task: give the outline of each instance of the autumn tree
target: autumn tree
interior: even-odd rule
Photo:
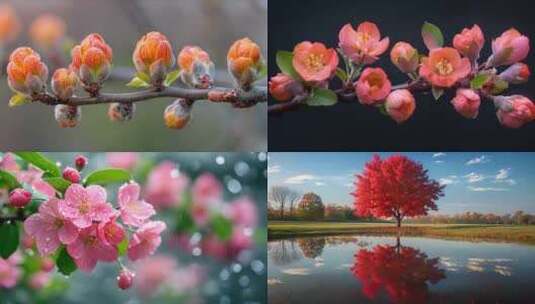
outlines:
[[[298,205],[298,214],[304,219],[312,220],[315,219],[322,219],[324,216],[324,212],[325,208],[320,196],[314,193],[310,192],[303,195]]]
[[[363,173],[357,176],[355,192],[353,191],[355,212],[358,216],[392,217],[396,219],[398,229],[401,225],[403,218],[423,215],[427,215],[429,210],[438,210],[435,201],[442,196],[444,187],[435,180],[429,178],[427,172],[421,164],[401,155],[395,155],[382,160],[377,154],[365,166]]]

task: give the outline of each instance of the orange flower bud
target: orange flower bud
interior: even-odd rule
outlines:
[[[41,61],[40,55],[32,49],[27,47],[19,47],[10,55],[9,62],[7,67],[8,81],[9,86],[13,91],[28,95],[40,93],[44,90],[46,82],[48,78],[48,69],[45,64]]]
[[[168,128],[177,129],[181,129],[187,125],[191,118],[191,105],[187,103],[186,99],[177,99],[170,105],[165,109],[164,115],[164,119],[165,123]]]
[[[70,69],[60,68],[53,73],[51,84],[52,92],[62,100],[66,100],[72,96],[79,82],[77,75]]]
[[[257,80],[258,75],[264,64],[264,62],[258,45],[248,38],[244,38],[237,41],[231,46],[227,55],[227,61],[229,72],[238,86],[244,89],[248,89],[253,82]]]
[[[133,103],[112,103],[109,107],[108,112],[108,116],[112,122],[121,122],[128,121],[132,119],[135,111],[135,104]]]
[[[60,104],[55,106],[54,116],[56,120],[61,128],[71,128],[76,127],[81,118],[81,111],[80,107]]]
[[[133,61],[137,71],[141,73],[144,73],[150,76],[153,83],[153,85],[164,80],[165,76],[175,63],[175,58],[172,47],[166,36],[158,32],[150,32],[142,37],[137,43],[133,55]]]
[[[66,25],[64,21],[60,18],[54,15],[50,14],[45,14],[38,17],[31,25],[29,30],[29,34],[32,40],[35,44],[41,48],[46,49],[50,49],[58,46],[61,40],[65,35],[66,29]]]
[[[0,7],[0,44],[6,43],[11,41],[15,39],[19,33],[21,29],[21,25],[18,17],[14,9],[10,5],[6,4],[2,4]]]
[[[108,78],[111,71],[111,66],[113,54],[111,48],[99,34],[89,34],[81,43],[81,44],[74,47],[71,52],[72,61],[71,68],[79,77],[84,84],[101,83]]]
[[[178,62],[181,72],[181,78],[183,82],[191,87],[205,89],[213,86],[215,70],[214,65],[207,52],[196,46],[185,46],[178,55]]]

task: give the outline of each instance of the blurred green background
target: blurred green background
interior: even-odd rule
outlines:
[[[236,110],[227,105],[210,104],[202,101],[194,106],[192,122],[183,130],[170,130],[165,127],[163,121],[163,109],[174,100],[167,98],[138,103],[134,119],[127,123],[111,123],[106,114],[108,105],[83,107],[82,121],[75,129],[60,129],[53,117],[53,107],[37,104],[32,104],[10,109],[7,104],[11,94],[4,76],[0,83],[0,94],[3,101],[0,111],[0,145],[4,150],[72,151],[76,150],[91,151],[263,151],[267,149],[267,128],[266,105],[261,104],[249,109]],[[136,42],[143,34],[152,30],[158,30],[168,37],[177,53],[185,45],[197,44],[209,52],[217,67],[216,85],[230,85],[226,71],[226,52],[234,40],[247,36],[257,42],[263,50],[267,50],[267,0],[59,0],[11,0],[0,2],[10,4],[16,11],[24,28],[16,41],[5,48],[8,53],[17,46],[32,45],[28,36],[28,27],[34,19],[44,13],[52,13],[64,19],[67,24],[67,35],[77,43],[91,32],[101,33],[114,51],[114,67],[132,67],[131,56]],[[125,81],[106,81],[103,92],[128,92]]]

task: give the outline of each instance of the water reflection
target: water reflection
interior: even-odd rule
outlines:
[[[289,240],[282,240],[268,244],[268,253],[273,263],[280,266],[287,265],[302,258],[302,254],[298,250],[296,242],[293,238]]]
[[[355,254],[355,262],[351,270],[354,276],[359,280],[362,285],[362,292],[368,299],[375,299],[382,289],[386,292],[390,300],[394,303],[425,303],[428,299],[428,284],[436,284],[441,280],[446,278],[444,269],[439,268],[440,263],[440,258],[430,258],[423,252],[410,246],[402,246],[398,237],[396,246],[384,245],[377,245],[370,250],[366,249],[357,250]]]

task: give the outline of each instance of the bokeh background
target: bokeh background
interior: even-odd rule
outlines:
[[[83,172],[89,172],[111,166],[129,168],[136,182],[143,186],[151,172],[161,163],[171,161],[177,166],[180,176],[186,176],[192,182],[201,174],[212,173],[222,184],[224,189],[223,198],[227,203],[242,197],[247,197],[256,205],[258,220],[257,227],[253,235],[253,246],[239,252],[237,256],[231,259],[219,259],[205,252],[185,249],[177,244],[173,233],[180,224],[176,220],[176,213],[171,209],[163,209],[158,211],[155,219],[165,221],[168,227],[162,236],[162,244],[153,256],[135,263],[127,262],[127,267],[137,271],[133,287],[125,291],[118,289],[116,281],[118,267],[116,263],[98,263],[92,273],[74,272],[68,279],[55,272],[54,279],[48,282],[43,289],[35,290],[20,282],[15,289],[0,288],[0,303],[127,303],[131,304],[152,303],[267,303],[266,276],[267,239],[266,222],[267,153],[133,153],[82,153],[89,158],[89,165]],[[59,162],[62,167],[71,165],[74,157],[80,153],[44,153],[49,159]],[[155,284],[151,294],[147,296],[146,289],[151,285],[140,281],[156,282],[163,275],[172,277],[161,284]],[[118,185],[106,186],[109,200],[115,201]],[[193,234],[190,240],[193,247],[193,240],[199,241],[200,236]],[[162,260],[175,262],[177,266],[171,267]],[[143,276],[141,268],[148,265]]]
[[[163,122],[163,110],[174,100],[167,98],[138,103],[135,118],[127,123],[111,123],[107,117],[107,105],[83,107],[82,122],[74,129],[60,129],[53,117],[53,108],[42,104],[27,105],[11,109],[6,105],[11,95],[4,75],[0,81],[0,98],[4,101],[0,107],[0,146],[7,150],[95,151],[267,151],[267,129],[266,104],[261,104],[249,109],[235,110],[229,106],[201,102],[194,107],[192,124],[182,130],[171,130],[166,128]],[[16,41],[6,47],[8,54],[14,47],[31,44],[28,34],[29,24],[43,13],[52,13],[64,19],[67,24],[67,34],[74,42],[78,42],[88,34],[94,32],[101,33],[114,50],[114,68],[133,67],[131,56],[137,41],[142,35],[152,30],[157,30],[165,34],[172,43],[176,55],[183,46],[194,44],[201,46],[210,54],[217,68],[216,85],[229,85],[230,80],[226,72],[226,53],[233,41],[246,36],[257,42],[263,50],[267,51],[267,0],[41,0],[0,0],[0,4],[7,3],[14,7],[21,20],[23,28]],[[124,86],[128,81],[106,81],[103,92],[125,92],[129,90]]]

